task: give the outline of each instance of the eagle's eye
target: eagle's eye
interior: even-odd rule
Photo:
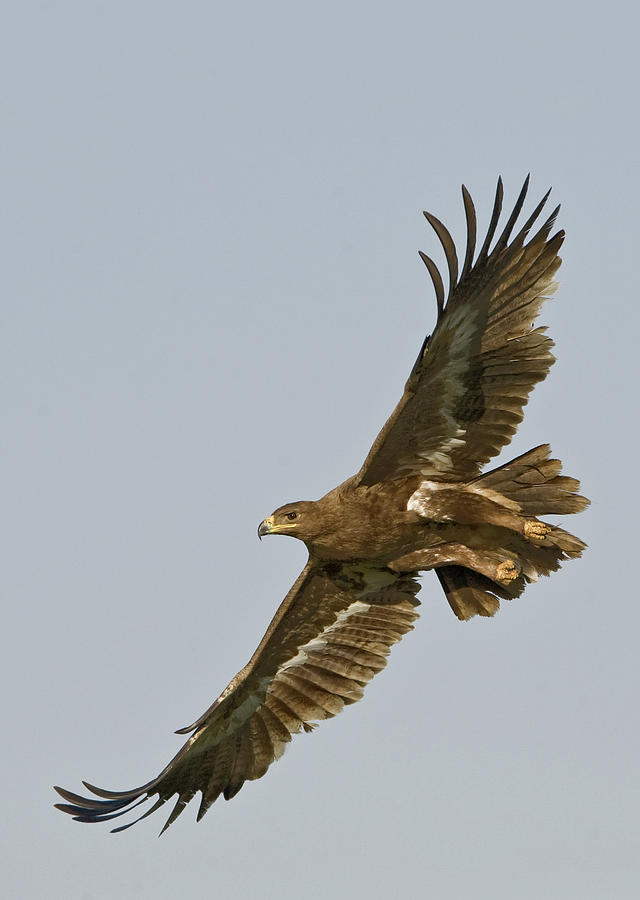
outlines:
[[[286,518],[289,520],[295,520],[297,517],[297,512],[293,511],[286,514]]]

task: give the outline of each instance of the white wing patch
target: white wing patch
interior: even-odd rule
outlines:
[[[459,356],[462,348],[467,348],[477,334],[476,322],[481,312],[478,308],[474,309],[462,304],[458,306],[450,307],[448,311],[447,329],[454,333]]]
[[[365,597],[373,593],[378,593],[395,584],[397,580],[397,575],[386,570],[362,564],[347,564],[343,566],[343,571],[346,577],[353,581],[352,591],[355,596],[360,599]]]
[[[233,712],[229,718],[226,733],[234,731],[247,721],[264,702],[264,696],[271,680],[269,677],[261,678],[256,690],[251,693]]]
[[[460,493],[466,493],[479,495],[498,505],[513,511],[520,511],[521,507],[517,502],[490,488],[483,486],[480,482],[469,484],[438,482],[424,480],[410,497],[407,504],[407,509],[413,511],[426,518],[441,521],[452,521],[452,519],[442,512],[438,499],[437,494],[443,490],[454,490]]]
[[[480,310],[474,310],[467,307],[461,307],[450,310],[450,316],[446,331],[442,334],[442,341],[451,336],[446,367],[446,376],[442,382],[442,401],[440,411],[448,437],[440,443],[438,449],[419,454],[427,464],[421,471],[426,475],[434,470],[445,473],[453,470],[454,466],[450,453],[465,444],[466,429],[461,427],[454,417],[452,411],[465,391],[464,376],[468,373],[469,361],[472,356],[471,346],[478,333],[477,321],[480,315]]]
[[[442,511],[440,503],[438,501],[437,494],[444,489],[447,490],[454,488],[460,489],[461,485],[425,480],[420,485],[410,497],[407,505],[407,509],[415,512],[419,515],[425,518],[438,521],[451,521],[451,518]]]
[[[187,743],[192,744],[197,739],[202,739],[203,733],[207,744],[216,745],[220,743],[231,733],[237,730],[248,721],[264,701],[264,697],[271,680],[268,676],[258,680],[256,688],[232,712],[219,730],[209,728],[210,721],[204,722],[194,733]],[[228,686],[218,700],[222,701],[235,692],[235,688]],[[223,706],[221,701],[218,710]]]
[[[326,648],[327,644],[327,637],[344,625],[351,616],[368,612],[372,608],[370,604],[357,600],[346,609],[339,613],[334,623],[323,631],[321,634],[309,641],[301,647],[295,657],[289,660],[280,668],[280,672],[285,671],[294,666],[306,664],[310,661],[308,655],[309,651],[320,651]]]
[[[329,636],[343,627],[352,616],[367,614],[372,608],[372,603],[367,603],[365,598],[372,595],[383,598],[386,591],[396,585],[398,579],[397,573],[384,569],[368,566],[364,564],[343,565],[343,575],[349,581],[351,593],[358,598],[345,609],[338,614],[333,624],[324,629],[322,633],[300,647],[297,654],[280,667],[279,672],[283,672],[292,667],[310,662],[308,653],[312,651],[321,651],[326,648]]]
[[[451,456],[446,452],[454,449],[457,447],[464,445],[465,441],[458,438],[451,438],[441,444],[441,450],[418,454],[430,465],[420,470],[424,474],[428,474],[435,469],[440,472],[446,473],[452,471],[454,466]],[[449,424],[456,425],[448,414],[445,417]],[[457,434],[461,435],[465,433],[465,429],[456,428]]]

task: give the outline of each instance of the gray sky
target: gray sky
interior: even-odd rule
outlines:
[[[572,3],[482,4],[142,2],[21,3],[4,10],[2,32],[2,289],[3,653],[5,778],[0,840],[6,896],[82,900],[122,897],[437,898],[632,898],[638,887],[638,774],[636,530],[637,370],[637,27],[627,3],[608,2],[599,13]],[[256,539],[257,522],[286,500],[317,497],[356,470],[398,396],[423,337],[434,325],[435,300],[416,249],[438,253],[437,240],[419,213],[428,207],[464,239],[460,182],[468,184],[485,227],[498,173],[511,203],[529,170],[534,201],[552,184],[567,234],[560,290],[542,315],[557,343],[558,362],[528,407],[526,420],[503,460],[547,440],[593,501],[591,511],[566,523],[591,545],[587,554],[488,619],[461,624],[452,615],[433,574],[424,577],[422,616],[359,704],[292,743],[283,760],[229,803],[218,802],[197,827],[193,805],[160,841],[158,815],[120,836],[73,822],[53,809],[53,782],[78,790],[81,777],[113,789],[132,787],[156,775],[181,744],[172,731],[194,720],[245,662],[306,557],[297,541]]]

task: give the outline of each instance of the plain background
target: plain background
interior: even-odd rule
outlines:
[[[630,4],[502,3],[109,2],[7,3],[2,20],[1,271],[3,748],[2,880],[6,897],[93,898],[258,897],[299,898],[630,898],[638,896],[637,512],[638,170],[636,19]],[[464,241],[460,182],[469,186],[485,228],[499,173],[511,204],[527,171],[532,171],[531,205],[552,184],[567,234],[560,290],[542,313],[557,344],[558,363],[533,396],[523,426],[502,460],[547,440],[594,502],[589,512],[566,523],[591,544],[587,554],[488,619],[461,624],[453,617],[432,574],[424,577],[422,616],[360,704],[291,744],[284,759],[230,803],[218,802],[197,827],[194,803],[160,841],[161,813],[116,837],[104,826],[80,826],[53,809],[53,782],[77,791],[81,778],[118,790],[154,777],[182,743],[171,731],[195,719],[246,661],[305,558],[304,546],[284,539],[256,540],[257,523],[285,500],[317,497],[356,470],[393,405],[435,312],[433,293],[416,249],[440,253],[420,210],[428,207]]]

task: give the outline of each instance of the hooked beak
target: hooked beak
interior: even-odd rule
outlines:
[[[258,536],[261,540],[263,536],[270,534],[272,530],[274,525],[273,516],[270,516],[261,523],[258,528]]]

